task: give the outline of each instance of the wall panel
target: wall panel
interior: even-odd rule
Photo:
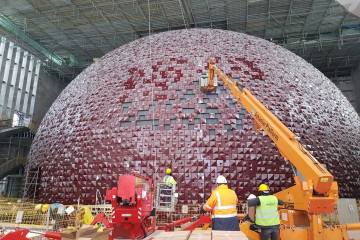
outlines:
[[[37,91],[39,74],[41,69],[41,60],[29,52],[23,49],[15,43],[10,41],[4,37],[0,37],[0,109],[1,119],[11,119],[15,112],[23,114],[24,117],[31,118],[33,114]]]

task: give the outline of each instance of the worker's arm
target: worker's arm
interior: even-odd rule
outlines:
[[[169,178],[169,183],[172,185],[176,185],[177,183],[175,179],[171,176],[171,178]]]
[[[213,191],[210,197],[207,201],[203,206],[203,209],[206,211],[212,211],[212,209],[216,206],[217,200],[216,196],[214,192]]]
[[[249,199],[248,200],[247,199],[248,207],[252,207],[259,206],[260,204],[260,200],[257,196],[257,198]]]

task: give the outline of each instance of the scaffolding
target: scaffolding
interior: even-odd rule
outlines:
[[[32,168],[28,165],[25,172],[26,176],[25,177],[25,181],[22,199],[25,200],[25,199],[29,201],[34,202],[36,197],[40,182],[39,180],[40,176],[40,167]]]
[[[28,129],[23,127],[19,128],[8,128],[0,129],[0,195],[8,197],[22,197],[22,195],[24,184],[24,178],[23,174],[24,170],[23,166],[25,165],[26,160],[26,156],[31,144],[34,135],[35,134]]]

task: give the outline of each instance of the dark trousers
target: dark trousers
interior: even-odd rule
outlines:
[[[230,217],[228,218],[213,218],[212,221],[212,230],[231,231],[240,231],[239,225],[239,221],[237,217]]]
[[[273,228],[261,228],[261,234],[260,232],[261,240],[270,240],[268,239],[275,240],[279,240],[279,227],[275,227]]]

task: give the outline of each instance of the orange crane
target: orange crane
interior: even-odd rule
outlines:
[[[294,179],[295,185],[289,188],[274,194],[285,203],[285,207],[279,209],[279,213],[281,222],[280,235],[281,240],[295,239],[310,240],[350,240],[348,231],[355,230],[360,230],[360,223],[341,225],[327,225],[321,215],[333,213],[335,209],[338,198],[338,186],[334,179],[333,175],[309,152],[304,147],[298,140],[296,135],[291,131],[271,112],[258,100],[253,96],[249,90],[243,87],[228,76],[220,69],[215,65],[215,61],[211,59],[208,63],[208,72],[207,77],[201,84],[201,90],[206,93],[216,91],[217,83],[217,79],[221,80],[226,88],[228,88],[236,101],[242,105],[252,117],[257,131],[263,130],[270,138],[276,146],[282,156],[294,166],[300,175],[295,175]],[[250,222],[243,222],[240,229],[246,234],[249,239],[256,240],[260,239],[259,233],[250,229]]]

